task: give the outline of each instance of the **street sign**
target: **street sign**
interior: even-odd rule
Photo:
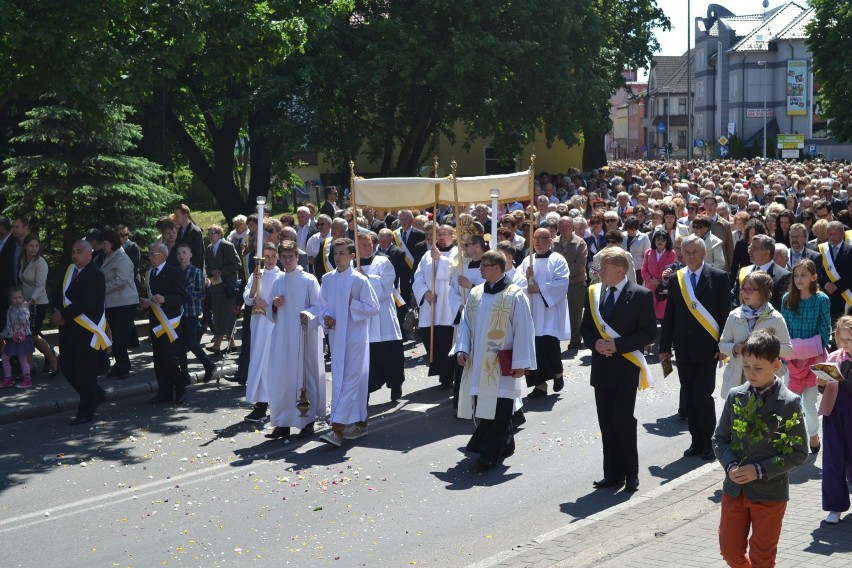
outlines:
[[[781,154],[782,159],[795,159],[799,157],[799,149],[782,149]]]
[[[662,122],[660,122],[657,128],[658,132],[663,133],[666,131],[666,124]]]
[[[750,109],[746,109],[746,118],[772,118],[774,114],[773,113],[773,109],[754,108]]]
[[[728,142],[728,138],[724,136],[721,136],[718,140],[718,141],[721,146],[723,146],[727,145]]]
[[[729,153],[729,148],[725,145],[723,145],[719,147],[719,154],[721,158],[727,157]]]
[[[779,134],[777,137],[777,149],[804,149],[804,142],[805,136],[798,134]]]
[[[817,154],[817,146],[814,144],[809,144],[808,147],[808,151],[807,153],[812,156]]]
[[[698,148],[703,148],[704,146],[704,140],[698,139],[696,140],[694,140],[694,146]]]

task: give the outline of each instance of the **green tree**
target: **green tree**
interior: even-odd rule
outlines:
[[[18,154],[4,161],[2,186],[10,204],[9,213],[35,216],[35,224],[43,227],[48,245],[66,250],[90,227],[126,223],[139,233],[150,232],[156,218],[178,198],[160,185],[164,173],[157,165],[144,158],[131,155],[135,142],[141,136],[139,127],[125,120],[129,108],[118,105],[102,105],[97,115],[81,112],[66,101],[53,99],[26,113],[27,118],[20,125],[23,132],[11,140]]]
[[[819,101],[822,106],[822,114],[831,121],[830,128],[833,138],[845,142],[852,141],[852,108],[849,104],[849,94],[852,89],[852,77],[844,70],[845,64],[842,54],[852,52],[852,36],[847,32],[852,24],[852,0],[811,0],[810,4],[814,10],[813,18],[807,28],[808,37],[804,42],[812,54],[813,68],[815,79],[820,85]]]
[[[474,0],[390,1],[358,0],[352,13],[335,16],[328,27],[311,36],[306,56],[290,60],[303,79],[296,85],[313,146],[329,153],[341,165],[363,148],[367,156],[379,163],[382,175],[414,175],[442,131],[452,139],[454,125],[460,121],[465,127],[465,142],[477,137],[491,137],[499,158],[509,161],[541,131],[550,145],[557,138],[573,145],[583,131],[601,133],[608,131],[608,98],[623,81],[619,75],[627,65],[646,63],[657,46],[650,29],[669,24],[653,0],[630,0],[623,2],[576,0],[533,0],[522,5],[506,0],[490,2],[487,9]]]

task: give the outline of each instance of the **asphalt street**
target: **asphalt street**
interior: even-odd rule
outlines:
[[[533,539],[629,501],[706,464],[680,455],[690,442],[686,427],[676,416],[678,393],[676,374],[662,379],[659,364],[652,364],[657,386],[638,394],[636,416],[639,422],[640,490],[637,494],[591,488],[592,481],[601,477],[601,449],[592,391],[588,383],[589,351],[565,352],[566,384],[564,392],[526,403],[527,422],[516,436],[517,452],[500,467],[484,473],[474,472],[472,457],[461,451],[473,429],[472,422],[454,419],[447,391],[433,389],[438,379],[426,376],[422,345],[407,343],[409,362],[403,400],[391,404],[387,389],[372,395],[369,435],[335,450],[314,438],[285,443],[264,439],[263,431],[241,421],[251,407],[243,400],[244,389],[227,383],[193,386],[189,407],[150,406],[140,397],[103,405],[94,424],[75,429],[67,426],[68,414],[52,415],[5,425],[0,460],[0,541],[17,545],[4,547],[3,566],[261,566],[277,564],[308,566],[463,566],[480,562]]]

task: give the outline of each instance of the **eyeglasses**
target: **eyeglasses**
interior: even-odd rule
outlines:
[[[480,266],[482,268],[493,266],[496,266],[496,264],[492,263],[481,263]]]
[[[741,290],[741,293],[748,294],[750,294],[757,291],[757,289],[755,288],[747,287],[743,287],[739,290]]]
[[[594,220],[589,223],[592,225],[598,225],[602,224],[602,221],[596,220]]]
[[[618,221],[618,219],[606,219],[605,222],[609,224],[612,223],[617,223]]]

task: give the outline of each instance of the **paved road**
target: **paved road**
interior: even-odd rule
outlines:
[[[689,442],[684,423],[674,417],[677,405],[676,378],[658,379],[657,387],[639,394],[636,413],[640,426],[640,493],[632,494],[591,490],[591,482],[601,476],[599,434],[587,372],[588,350],[566,358],[567,386],[560,395],[532,401],[526,407],[528,421],[516,439],[518,450],[502,467],[484,474],[472,472],[472,459],[460,451],[474,427],[470,422],[453,419],[446,393],[432,388],[437,379],[425,377],[421,346],[413,345],[403,401],[394,405],[385,390],[372,398],[370,435],[336,451],[314,439],[281,445],[240,420],[250,407],[242,400],[242,390],[224,383],[193,387],[188,408],[150,407],[142,397],[109,403],[99,411],[100,421],[79,431],[68,427],[65,413],[5,425],[0,463],[0,534],[3,542],[21,541],[25,545],[4,547],[4,566],[91,566],[231,566],[291,563],[312,566],[459,566],[481,562],[541,535],[637,498],[705,464],[699,460],[680,457]]]

